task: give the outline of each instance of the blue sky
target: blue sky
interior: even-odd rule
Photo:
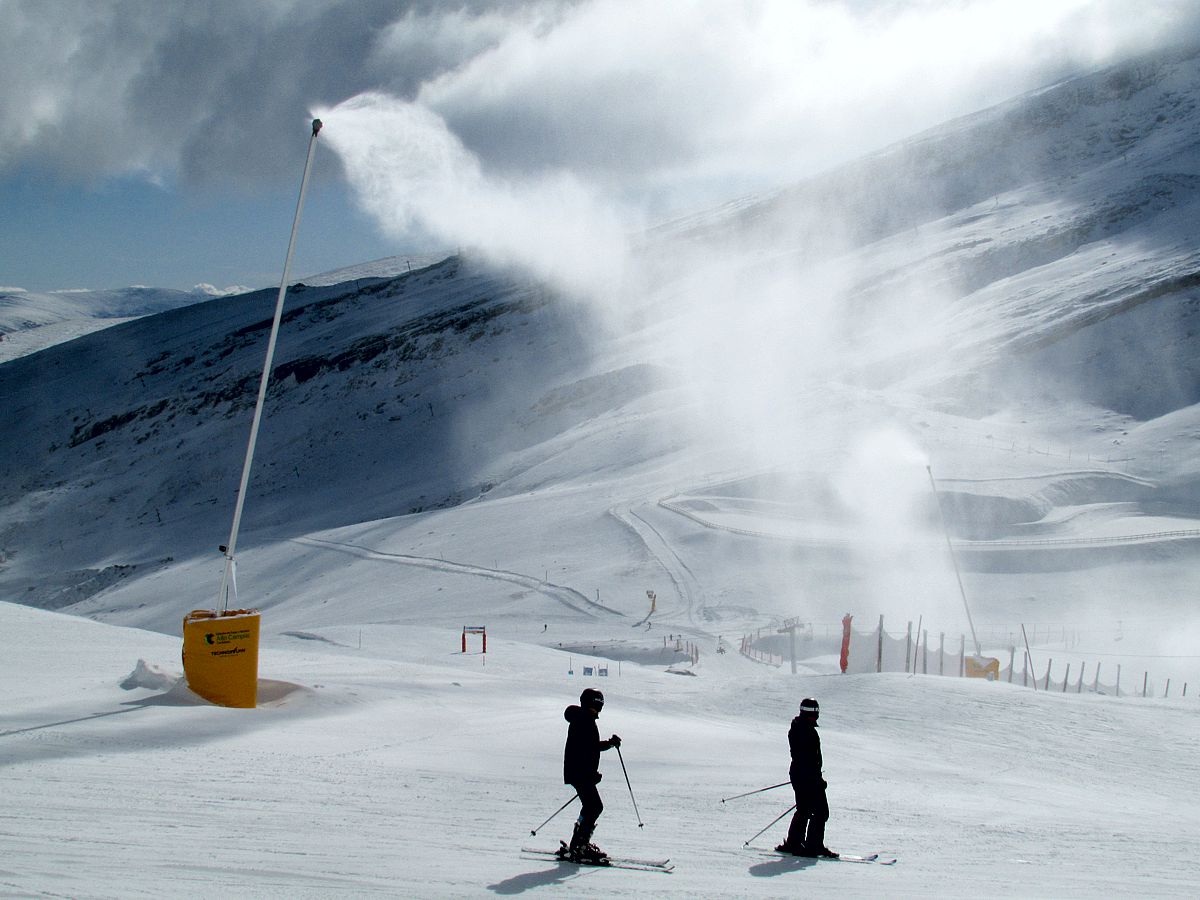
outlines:
[[[388,256],[459,245],[479,219],[546,203],[546,184],[568,184],[633,227],[790,182],[959,115],[1167,40],[1196,35],[1200,4],[1174,0],[762,0],[740,3],[727,0],[468,0],[452,6],[430,0],[0,0],[0,286],[39,290],[118,287],[269,286],[280,276],[314,110],[326,117],[293,270],[296,277]],[[374,130],[372,109],[422,129]],[[519,240],[538,241],[537,214],[530,214]],[[354,137],[339,129],[339,111],[354,110]],[[444,193],[457,195],[449,212],[438,200]]]
[[[252,190],[224,188],[203,191],[159,186],[135,177],[112,178],[92,187],[73,184],[45,174],[14,174],[0,183],[0,207],[8,211],[0,220],[0,246],[4,246],[4,261],[0,266],[0,284],[38,291],[79,288],[114,288],[137,284],[185,289],[204,282],[222,288],[237,285],[260,287],[278,282],[283,265],[303,167],[296,169],[295,185]],[[364,215],[339,180],[331,177],[332,152],[319,146],[292,269],[295,278],[405,251],[401,243],[383,237],[375,223]],[[302,145],[307,138],[302,126],[295,138]]]

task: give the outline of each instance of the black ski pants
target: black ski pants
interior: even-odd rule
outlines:
[[[589,836],[604,808],[596,784],[574,783],[570,785],[575,789],[581,801],[581,810],[577,821],[588,830]]]
[[[789,847],[819,850],[824,844],[824,836],[825,824],[829,817],[829,810],[824,780],[792,783],[796,801],[796,810],[790,824],[786,843]]]

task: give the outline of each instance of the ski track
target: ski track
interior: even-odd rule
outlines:
[[[969,552],[996,550],[1000,551],[1018,548],[1048,548],[1059,547],[1075,549],[1105,546],[1127,546],[1200,540],[1200,529],[1179,529],[1173,530],[1122,535],[1073,538],[1055,538],[1001,539],[981,541],[957,539],[953,540],[954,548]],[[707,519],[698,513],[683,508],[668,498],[657,502],[661,508],[690,520],[705,528],[754,538],[785,542],[804,547],[849,547],[861,545],[862,540],[855,538],[805,538],[736,527]],[[941,546],[941,539],[924,541],[931,546]],[[918,539],[910,539],[910,543],[918,543]]]
[[[704,610],[703,591],[696,577],[676,553],[662,534],[641,514],[631,506],[623,508],[613,507],[608,512],[633,531],[667,574],[679,602],[679,608],[676,615],[682,615],[690,625],[695,626],[697,609]],[[659,609],[660,617],[664,611]]]
[[[294,543],[346,553],[364,559],[402,565],[414,566],[443,572],[480,577],[512,583],[536,592],[555,600],[572,610],[595,619],[597,610],[613,616],[625,617],[625,614],[590,599],[575,589],[504,570],[486,568],[433,558],[398,554],[375,550],[350,543],[310,537],[293,538]]]

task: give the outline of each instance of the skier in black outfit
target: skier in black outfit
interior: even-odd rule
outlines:
[[[837,858],[838,854],[824,846],[825,823],[830,815],[826,793],[827,784],[822,777],[822,756],[819,736],[816,731],[819,714],[819,705],[815,699],[807,698],[802,701],[799,714],[792,721],[788,736],[791,754],[790,779],[796,797],[796,810],[790,825],[786,840],[775,849],[781,852],[788,852],[798,856]]]
[[[620,746],[622,740],[615,734],[605,741],[600,740],[596,722],[604,703],[603,693],[589,687],[580,694],[580,705],[567,706],[563,714],[569,725],[564,752],[564,782],[575,789],[581,801],[582,808],[576,822],[569,848],[569,858],[578,861],[603,861],[607,855],[589,841],[603,806],[597,787],[602,777],[598,770],[601,751]]]

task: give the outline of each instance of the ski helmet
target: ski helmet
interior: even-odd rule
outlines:
[[[587,688],[580,694],[580,705],[584,708],[588,708],[595,709],[598,713],[604,705],[604,697],[600,690],[592,688]]]
[[[809,698],[805,698],[801,703],[799,712],[803,715],[807,714],[813,716],[814,718],[819,716],[819,704],[815,699]]]

